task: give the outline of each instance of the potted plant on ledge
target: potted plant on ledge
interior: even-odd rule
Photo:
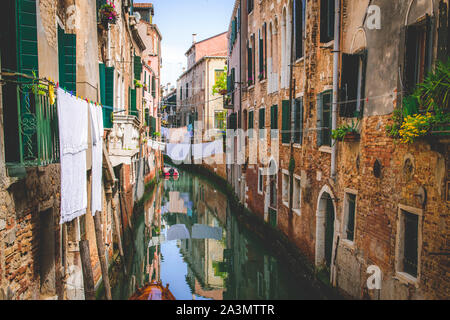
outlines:
[[[359,141],[360,137],[359,130],[358,132],[359,120],[355,123],[352,119],[352,123],[351,125],[347,124],[342,125],[335,130],[332,131],[332,138],[337,141],[352,142],[354,142]]]
[[[116,24],[117,18],[117,13],[115,9],[115,5],[110,3],[106,3],[101,6],[99,10],[99,17],[100,21],[103,26],[107,27],[108,24]]]

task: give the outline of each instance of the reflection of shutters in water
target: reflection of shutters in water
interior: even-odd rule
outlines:
[[[334,227],[334,209],[332,199],[328,196],[327,200],[326,209],[325,233],[325,252],[326,266],[329,267],[331,266],[332,250],[333,245]]]

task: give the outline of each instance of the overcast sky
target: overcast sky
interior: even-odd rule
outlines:
[[[162,35],[162,85],[166,85],[169,81],[172,85],[176,85],[176,80],[182,72],[182,68],[186,66],[186,58],[184,54],[192,44],[192,34],[197,32],[197,41],[205,39],[217,34],[227,31],[234,4],[234,0],[139,0],[134,3],[154,3],[155,15],[153,21],[158,27]]]

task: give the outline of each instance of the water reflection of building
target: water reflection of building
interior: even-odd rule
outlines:
[[[163,218],[168,227],[176,225],[184,225],[191,236],[187,239],[178,240],[177,244],[184,261],[187,265],[186,281],[190,288],[193,297],[200,296],[205,298],[234,300],[239,299],[282,299],[305,298],[314,296],[308,285],[302,285],[289,278],[286,271],[282,270],[276,258],[266,252],[241,226],[235,215],[231,211],[226,196],[203,179],[193,176],[185,172],[181,174],[182,178],[178,181],[165,181],[162,203],[163,209]],[[222,228],[222,239],[219,241],[207,236],[203,239],[194,239],[193,230],[199,225],[205,228]],[[174,199],[185,207],[192,200],[192,215],[181,212],[171,212],[169,203]],[[180,209],[174,211],[186,211]]]

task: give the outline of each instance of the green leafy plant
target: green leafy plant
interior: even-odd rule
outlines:
[[[214,94],[218,94],[227,90],[227,83],[226,79],[227,73],[227,68],[225,65],[224,70],[224,72],[219,76],[214,85],[212,88],[212,93]]]
[[[332,139],[342,141],[347,134],[352,133],[359,134],[358,128],[359,124],[359,120],[355,123],[353,119],[352,120],[352,124],[346,124],[342,125],[335,130],[332,131]]]
[[[134,82],[135,87],[138,88],[142,88],[143,86],[140,82],[139,80],[135,79]]]
[[[387,135],[395,139],[399,139],[403,143],[412,143],[419,138],[430,134],[443,135],[447,135],[450,128],[449,99],[450,93],[450,59],[445,63],[438,61],[434,69],[428,73],[422,84],[418,84],[416,88],[412,94],[403,98],[401,107],[394,110],[392,117],[393,123],[386,126],[386,131]]]
[[[428,112],[434,112],[436,113],[443,112],[449,113],[450,85],[450,59],[449,57],[446,63],[438,61],[434,69],[428,73],[423,82],[423,83],[418,84],[412,96],[417,99],[419,105]]]

